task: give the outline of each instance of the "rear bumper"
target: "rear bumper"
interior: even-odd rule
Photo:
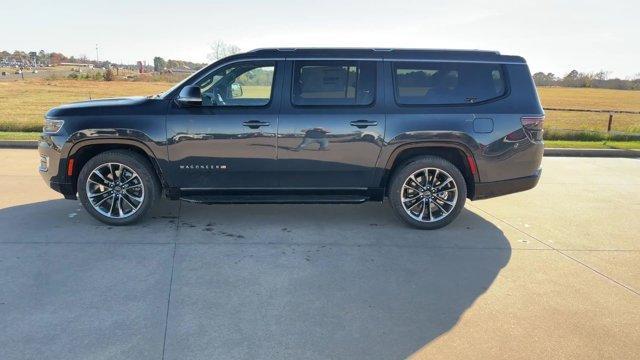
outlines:
[[[528,190],[534,188],[537,184],[541,175],[542,169],[538,169],[535,174],[525,177],[492,182],[483,182],[475,183],[475,190],[471,200],[477,200],[490,198]]]

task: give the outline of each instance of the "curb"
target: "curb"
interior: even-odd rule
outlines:
[[[640,151],[620,149],[585,149],[563,148],[546,148],[544,151],[544,156],[553,157],[597,157],[620,158],[640,158]],[[32,140],[0,140],[0,148],[29,149],[37,149],[38,145],[38,141]]]
[[[546,148],[544,151],[544,156],[553,157],[594,157],[617,158],[640,158],[640,151],[621,149],[586,149],[564,148]]]
[[[34,140],[0,140],[0,148],[4,148],[33,149],[37,149],[38,147],[38,141]]]

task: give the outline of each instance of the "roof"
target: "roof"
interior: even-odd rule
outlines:
[[[521,63],[525,63],[524,59],[518,56],[502,55],[497,51],[475,50],[426,49],[352,48],[263,48],[236,55],[233,57],[242,58],[264,58],[273,57],[278,58],[282,57],[295,59],[296,58],[352,58],[367,59],[428,60],[457,61],[500,62]]]

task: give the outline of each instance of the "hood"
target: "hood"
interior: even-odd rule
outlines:
[[[114,98],[91,100],[65,104],[52,109],[47,112],[46,116],[54,118],[59,117],[79,115],[107,115],[121,113],[143,105],[151,100],[147,97],[124,97],[122,98]]]

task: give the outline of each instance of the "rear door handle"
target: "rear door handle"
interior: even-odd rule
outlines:
[[[270,126],[270,123],[256,120],[251,120],[249,121],[243,122],[243,126],[249,127],[249,128],[253,129],[257,129],[263,126]]]
[[[362,129],[371,126],[376,126],[378,125],[377,121],[359,120],[355,121],[350,122],[350,125]]]

